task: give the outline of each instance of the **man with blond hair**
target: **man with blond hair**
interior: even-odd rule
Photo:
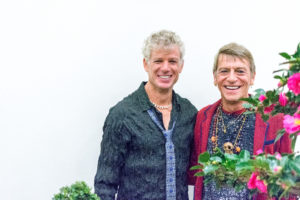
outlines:
[[[195,118],[197,111],[195,107],[186,99],[179,96],[173,89],[174,84],[176,83],[183,68],[184,46],[179,36],[173,32],[163,30],[152,34],[145,41],[143,52],[144,57],[143,62],[144,68],[148,75],[148,82],[142,82],[138,89],[111,108],[105,122],[103,129],[103,134],[97,172],[95,178],[95,191],[102,200],[113,200],[117,194],[117,200],[188,200],[187,173],[189,164],[190,148],[193,138],[193,131]]]

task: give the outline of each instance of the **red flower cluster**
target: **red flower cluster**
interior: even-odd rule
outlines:
[[[299,95],[300,93],[300,73],[296,73],[291,76],[289,78],[287,82],[288,86],[289,89],[294,92],[295,95]]]
[[[265,181],[260,180],[257,172],[253,172],[249,180],[247,185],[249,189],[253,189],[257,188],[260,192],[265,193],[267,193],[267,185],[263,182]]]

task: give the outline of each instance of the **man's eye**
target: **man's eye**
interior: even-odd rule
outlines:
[[[178,62],[174,60],[172,60],[170,61],[169,62],[174,64]]]
[[[155,60],[154,63],[161,63],[163,61],[159,60]]]
[[[219,73],[225,73],[229,71],[227,70],[223,69],[225,70],[220,70]]]
[[[245,73],[245,71],[243,70],[237,70],[237,72],[241,74]]]

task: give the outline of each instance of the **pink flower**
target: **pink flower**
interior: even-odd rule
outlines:
[[[276,166],[274,169],[275,174],[276,173],[279,173],[282,169],[282,167],[280,166]]]
[[[281,186],[284,190],[285,189],[288,187],[283,183],[282,182]]]
[[[266,99],[267,99],[265,95],[260,95],[259,100],[261,102],[262,102]]]
[[[267,193],[267,187],[263,181],[258,179],[258,174],[256,172],[252,173],[252,174],[247,184],[247,185],[249,189],[253,189],[257,188],[259,190],[263,193]]]
[[[300,114],[296,114],[298,113],[294,114],[294,116],[286,115],[284,117],[283,123],[283,127],[284,127],[287,133],[291,134],[295,132],[300,130]]]
[[[286,97],[285,93],[280,93],[279,98],[279,102],[281,106],[286,106],[288,102],[288,98]]]
[[[251,176],[247,184],[249,190],[250,189],[255,189],[256,187],[256,183],[255,185],[257,177],[257,173],[253,172],[251,175]]]
[[[281,160],[282,158],[281,154],[280,153],[276,153],[275,159],[276,157],[277,160]]]
[[[277,86],[280,87],[282,86],[281,80],[280,82],[278,82]]]
[[[263,193],[267,193],[267,185],[261,180],[257,180],[256,183],[257,188]]]
[[[274,110],[275,105],[273,104],[269,106],[264,108],[264,113],[267,114],[271,112],[272,112],[273,108]]]
[[[287,85],[288,83],[288,88],[292,91],[293,91],[295,95],[296,95],[300,94],[300,73],[296,73],[294,74],[288,78]]]
[[[258,155],[263,153],[263,150],[262,149],[258,149],[256,152],[257,156]]]

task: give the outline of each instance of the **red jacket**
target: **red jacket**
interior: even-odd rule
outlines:
[[[283,115],[277,115],[270,118],[268,122],[263,121],[260,114],[256,114],[253,151],[255,155],[258,149],[262,149],[265,153],[274,154],[275,152],[286,153],[291,153],[290,144],[291,143],[287,133],[278,141],[274,143],[276,136],[277,131],[283,128]],[[199,154],[207,151],[207,146],[209,131],[213,116],[215,112],[221,101],[221,99],[215,103],[211,105],[205,107],[198,112],[194,132],[194,147],[191,159],[190,167],[197,165],[198,158]],[[198,171],[194,170],[188,173],[189,185],[195,185],[194,194],[195,200],[202,200],[203,177],[195,177],[194,174]],[[256,199],[267,199],[262,195],[258,195]]]

